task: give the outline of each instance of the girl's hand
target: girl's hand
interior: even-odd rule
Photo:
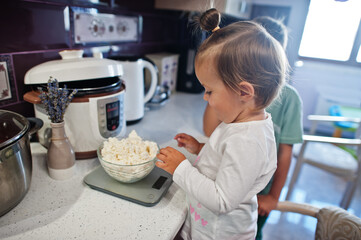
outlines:
[[[277,207],[278,199],[275,199],[272,195],[268,194],[266,195],[257,195],[258,201],[258,214],[262,216],[266,216],[269,215],[270,212]]]
[[[173,175],[173,174],[175,170],[182,161],[186,159],[186,158],[182,153],[171,147],[168,147],[160,149],[159,154],[157,154],[157,158],[162,161],[157,161],[156,164],[157,167],[161,168],[169,173]]]
[[[195,138],[189,135],[184,133],[179,133],[181,134],[177,134],[174,138],[178,143],[179,148],[180,147],[183,147],[189,152],[193,154],[199,154],[200,151],[203,146],[203,144],[199,143]]]

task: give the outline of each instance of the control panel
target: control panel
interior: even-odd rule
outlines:
[[[75,43],[86,43],[109,42],[136,42],[139,40],[140,30],[140,16],[127,16],[110,14],[96,13],[76,13],[76,11],[73,15],[74,29],[74,39]]]
[[[125,126],[124,113],[124,94],[119,94],[116,96],[97,100],[98,118],[98,125],[101,136],[105,138],[114,137],[118,136],[121,132]]]

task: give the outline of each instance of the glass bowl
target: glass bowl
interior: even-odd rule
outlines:
[[[103,147],[102,143],[97,150],[97,155],[101,165],[107,174],[116,180],[125,183],[133,183],[138,181],[144,178],[154,169],[156,160],[158,159],[156,157],[148,161],[139,164],[129,165],[118,164],[113,162],[111,162],[104,160],[101,154],[101,151]],[[159,150],[159,145],[158,148]]]

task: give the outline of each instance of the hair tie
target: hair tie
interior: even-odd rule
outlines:
[[[219,26],[215,27],[212,31],[212,33],[213,33],[220,29],[220,27]]]

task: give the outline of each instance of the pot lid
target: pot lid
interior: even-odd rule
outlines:
[[[103,59],[101,53],[96,53],[94,57],[89,57],[83,58],[83,50],[67,50],[59,52],[62,59],[45,62],[34,67],[27,71],[25,75],[25,84],[38,84],[47,83],[50,77],[56,78],[59,82],[64,82],[84,80],[106,78],[110,77],[123,76],[123,68],[120,62],[118,61],[107,59]]]
[[[66,87],[70,92],[74,90],[75,89],[77,89],[77,94],[76,92],[75,97],[77,97],[90,94],[98,94],[102,93],[113,92],[125,87],[125,86],[122,80],[118,77],[114,77],[110,78],[106,78],[86,80],[67,82],[60,82],[59,84],[59,88],[64,88],[66,85]],[[47,86],[48,85],[46,83],[35,85],[34,86],[33,90],[38,90],[40,89],[46,92]]]
[[[14,112],[4,110],[0,110],[0,133],[1,131],[0,138],[0,149],[2,149],[7,146],[15,142],[26,134],[29,129],[30,125],[29,121],[24,117],[21,115]]]

